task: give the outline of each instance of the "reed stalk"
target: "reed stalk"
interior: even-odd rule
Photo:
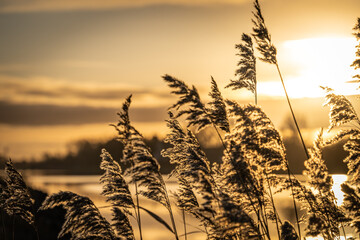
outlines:
[[[290,169],[288,163],[289,162],[286,162],[287,172],[291,187],[292,197],[294,209],[297,225],[299,235],[299,239],[301,239],[301,231],[299,219],[298,212],[295,199],[294,191],[292,182],[291,177]],[[309,204],[311,205],[310,202]]]
[[[344,235],[344,239],[347,239],[346,234],[346,232],[343,224],[341,222],[341,227]]]
[[[1,210],[2,223],[3,227],[3,231],[4,239],[8,239],[6,237],[6,229],[4,217],[4,212],[5,211]]]
[[[281,236],[279,228],[279,221],[281,222],[280,218],[278,221],[279,215],[278,217],[277,211],[275,206],[272,192],[269,179],[268,176],[269,175],[265,172],[267,182],[269,190],[270,196],[271,201],[273,209],[275,216],[276,229],[277,231],[278,237],[280,240]]]
[[[135,181],[134,186],[135,184],[135,190],[136,194],[135,192],[136,200],[136,207],[134,208],[135,212],[138,225],[139,232],[140,238],[140,240],[142,240],[143,239],[142,234],[141,218],[139,204],[139,196],[137,183]]]
[[[40,240],[39,233],[37,228],[35,228],[35,229],[37,240]]]
[[[174,233],[176,240],[179,240],[179,237],[177,231],[174,217],[170,201],[167,189],[166,190],[166,185],[162,178],[160,179],[163,181],[163,185],[165,190],[165,194],[166,200],[168,206],[167,210],[168,209],[172,225]]]
[[[187,240],[187,236],[186,221],[185,211],[183,208],[182,210],[183,223],[184,227],[184,236],[185,240]]]
[[[291,104],[286,88],[284,82],[279,66],[277,62],[275,63],[281,81],[287,101],[292,117],[297,130],[299,138],[300,138],[303,148],[307,158],[308,160],[310,157],[310,156],[307,149],[302,135],[297,121]]]
[[[255,105],[258,105],[257,89],[257,82],[255,82],[254,86],[255,85],[254,95],[255,97]]]
[[[12,240],[15,240],[15,215],[13,215],[12,228]]]

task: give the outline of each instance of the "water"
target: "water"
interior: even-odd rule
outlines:
[[[99,209],[103,216],[109,220],[112,218],[110,208],[106,208],[109,204],[105,202],[105,198],[100,195],[102,187],[99,183],[100,175],[44,175],[39,172],[34,173],[33,171],[22,171],[24,178],[28,185],[48,193],[49,194],[56,193],[60,191],[70,191],[80,195],[89,197]],[[151,216],[144,212],[141,212],[142,228],[143,235],[146,240],[168,240],[173,238],[173,234],[162,225],[154,220]],[[159,203],[140,197],[140,205],[145,208],[150,210],[158,215],[170,224],[171,223],[167,209]],[[182,213],[174,206],[173,210],[179,234],[183,233]],[[177,184],[173,179],[169,179],[165,176],[167,190],[170,192],[176,192]],[[130,218],[135,234],[136,239],[139,239],[137,225],[134,219]],[[188,224],[196,226],[199,224],[195,220],[187,215],[187,220]],[[206,239],[205,234],[199,233],[194,233],[193,235],[194,239]],[[187,226],[187,232],[194,232],[199,230],[191,226]],[[134,185],[130,185],[130,190],[133,194],[135,192]]]
[[[104,217],[111,220],[111,212],[110,208],[103,207],[110,205],[105,202],[105,198],[100,195],[102,188],[99,183],[100,175],[45,175],[40,172],[28,171],[22,171],[26,181],[30,186],[48,193],[49,194],[61,191],[71,191],[80,195],[86,196],[90,198],[100,210]],[[173,235],[163,226],[157,222],[145,212],[141,212],[143,235],[146,240],[165,240],[172,239]],[[282,218],[295,222],[295,215],[293,209],[292,199],[289,192],[283,192],[275,195],[274,199],[277,210]],[[170,224],[170,221],[167,210],[161,205],[153,201],[144,198],[140,198],[140,205],[147,209],[151,210],[157,214]],[[187,227],[187,232],[197,232],[189,236],[189,239],[207,239],[204,233],[198,233],[199,222],[187,215],[186,220],[189,225]],[[343,200],[343,195],[340,189],[340,185],[346,180],[346,175],[333,175],[334,183],[333,189],[338,201],[339,206]],[[184,231],[181,212],[175,207],[173,207],[178,231],[181,236]],[[164,176],[167,188],[170,192],[174,192],[177,187],[177,182]],[[134,219],[130,219],[136,235],[138,234],[137,224]],[[273,238],[277,239],[276,231],[272,231]],[[302,175],[296,177],[301,181],[305,180]],[[130,191],[134,193],[134,186],[130,185]],[[322,239],[320,238],[306,238],[309,239]],[[270,227],[275,229],[275,225]]]

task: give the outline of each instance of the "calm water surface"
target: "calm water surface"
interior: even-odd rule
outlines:
[[[111,219],[111,213],[110,208],[106,208],[107,204],[104,198],[100,195],[102,188],[99,183],[100,175],[45,175],[39,171],[22,171],[27,183],[33,187],[41,190],[49,194],[61,191],[71,191],[80,195],[86,196],[90,198],[100,210],[103,215],[109,220]],[[172,234],[163,226],[154,220],[146,213],[142,212],[142,219],[143,235],[145,240],[168,240],[173,238]],[[275,195],[275,205],[282,219],[287,219],[293,222],[295,221],[295,215],[293,210],[292,199],[289,192],[283,192]],[[167,210],[161,205],[153,201],[144,198],[140,198],[140,205],[154,212],[170,223]],[[188,239],[195,239],[199,240],[206,239],[205,234],[199,232],[197,220],[187,216],[186,220],[188,224],[187,228],[187,232],[197,232],[188,236]],[[346,179],[346,175],[333,175],[334,183],[333,189],[338,200],[338,204],[342,203],[343,197],[339,187]],[[184,231],[181,212],[173,207],[175,213],[176,225],[180,236]],[[177,190],[177,182],[164,176],[167,188],[171,193]],[[135,234],[138,233],[135,221],[131,219]],[[305,180],[302,175],[296,177],[301,181]],[[130,191],[134,194],[134,187],[130,184]],[[273,231],[273,238],[277,239],[276,231]],[[321,238],[311,238],[314,239],[323,239]]]

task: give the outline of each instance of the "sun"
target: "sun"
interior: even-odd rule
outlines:
[[[335,89],[336,93],[344,95],[353,95],[358,94],[355,85],[347,82],[351,80],[353,75],[355,75],[355,70],[350,66],[355,59],[355,47],[357,44],[356,38],[346,37],[323,37],[321,38],[312,38],[286,41],[278,48],[278,56],[280,68],[283,70],[286,88],[291,98],[316,97],[320,97],[324,95],[323,91],[321,90],[320,86],[326,86]],[[274,79],[274,81],[259,83],[259,92],[263,94],[272,96],[283,95],[283,90],[281,84]]]

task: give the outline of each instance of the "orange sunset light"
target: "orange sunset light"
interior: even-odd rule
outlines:
[[[324,94],[320,86],[327,86],[335,89],[338,94],[349,95],[358,95],[355,84],[348,83],[357,72],[350,66],[355,58],[355,47],[357,44],[356,38],[338,37],[321,37],[319,38],[311,38],[285,41],[278,50],[280,56],[279,65],[283,64],[293,71],[287,70],[285,76],[286,84],[289,94],[292,98],[315,97],[320,97]],[[259,94],[263,94],[269,96],[279,96],[284,95],[282,87],[279,81],[259,82]]]
[[[249,240],[333,240],[358,239],[360,233],[360,0],[74,0],[0,0],[0,211],[1,215],[0,240],[84,239],[115,240],[119,239],[138,240]]]
[[[113,132],[107,125],[114,122],[121,103],[129,94],[133,93],[132,118],[146,136],[166,135],[166,110],[175,100],[160,76],[169,74],[197,87],[204,102],[209,100],[208,93],[212,75],[226,97],[238,100],[243,103],[255,101],[253,94],[248,90],[233,91],[224,88],[234,76],[237,60],[235,45],[241,42],[241,33],[251,33],[252,0],[202,1],[175,0],[103,1],[98,0],[86,1],[39,0],[29,1],[11,0],[0,5],[0,135],[0,149],[16,158],[31,156],[39,158],[46,152],[65,152],[68,143],[85,138],[103,138]],[[355,58],[356,38],[351,34],[360,9],[359,0],[317,0],[286,1],[282,0],[263,0],[262,10],[274,44],[278,53],[278,60],[289,96],[297,113],[306,117],[305,110],[319,111],[307,108],[307,103],[300,99],[324,97],[320,86],[328,86],[345,95],[356,95],[356,84],[345,83],[354,75],[354,70],[349,66]],[[257,60],[258,102],[279,128],[289,112],[284,103],[284,92],[275,67]],[[315,127],[327,125],[326,113],[320,98],[311,106],[319,108],[323,115],[316,122],[307,120],[312,133]]]

